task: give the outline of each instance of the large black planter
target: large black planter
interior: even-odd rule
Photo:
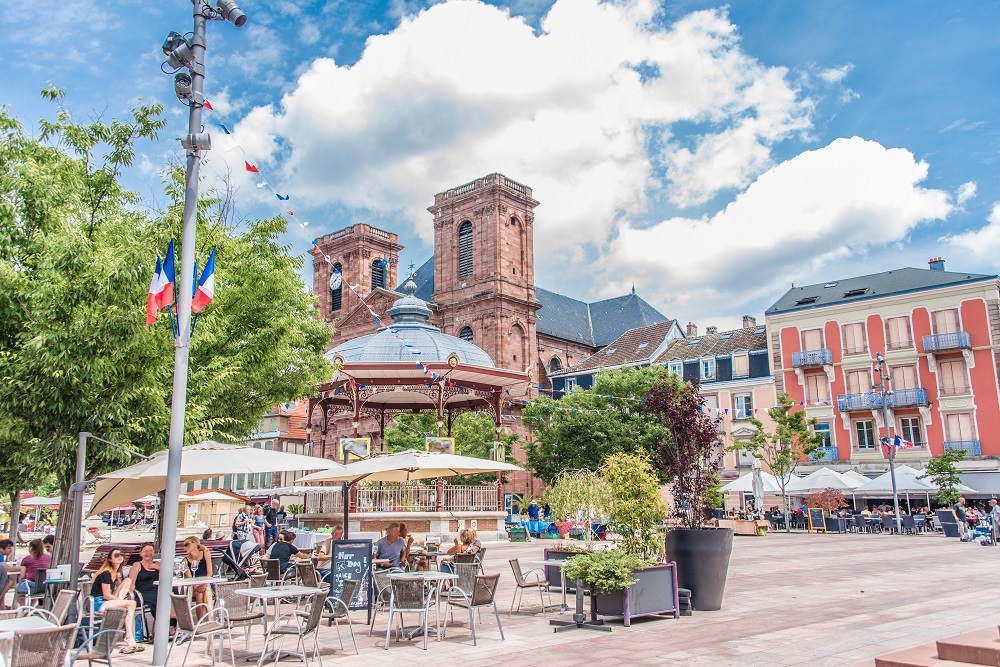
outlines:
[[[676,561],[678,586],[691,590],[692,608],[698,611],[713,611],[721,609],[732,548],[734,530],[725,528],[696,530],[686,529],[677,529],[669,531],[666,536],[666,561]]]

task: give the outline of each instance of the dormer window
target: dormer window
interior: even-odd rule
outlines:
[[[716,380],[716,364],[714,356],[700,359],[700,376],[701,380]]]

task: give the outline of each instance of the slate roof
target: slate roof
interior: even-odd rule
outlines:
[[[537,312],[536,329],[538,333],[594,347],[601,347],[607,345],[631,329],[667,322],[666,317],[633,292],[629,294],[592,303],[588,303],[547,290],[536,287],[536,298],[543,307]],[[416,296],[430,303],[434,290],[434,260],[433,256],[415,271],[413,278],[417,286]]]
[[[655,359],[654,363],[664,364],[670,361],[686,360],[704,357],[724,356],[740,351],[768,350],[765,326],[758,326],[674,340],[667,349]]]
[[[895,270],[791,288],[765,312],[769,315],[823,307],[850,302],[867,300],[888,296],[986,280],[996,280],[999,276],[992,275],[913,268],[903,268]]]
[[[620,336],[608,345],[571,368],[552,374],[554,376],[566,374],[574,375],[581,371],[634,364],[648,363],[669,343],[668,338],[676,322],[672,319],[652,325],[631,329]]]

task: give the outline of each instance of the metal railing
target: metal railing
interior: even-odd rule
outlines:
[[[845,412],[878,409],[883,407],[881,394],[874,392],[838,395],[838,410]],[[927,392],[925,388],[914,388],[912,389],[896,390],[888,395],[886,402],[889,408],[920,406],[929,404]]]
[[[967,348],[971,348],[971,338],[969,333],[964,331],[929,335],[923,337],[923,341],[924,351],[929,352]]]
[[[435,485],[412,485],[357,486],[357,512],[432,512],[437,510],[437,489]],[[490,484],[485,485],[444,485],[443,507],[445,511],[495,511],[498,503],[497,486]],[[339,513],[343,511],[342,493],[337,492],[317,494],[306,494],[306,515],[319,513],[324,514]]]
[[[819,461],[834,462],[839,460],[836,446],[822,446],[809,455],[809,461]]]
[[[944,450],[959,450],[964,451],[973,456],[981,456],[981,444],[979,440],[963,440],[959,441],[944,441]]]
[[[798,367],[828,364],[832,363],[832,353],[830,349],[825,349],[812,350],[793,353],[792,358],[793,367]]]

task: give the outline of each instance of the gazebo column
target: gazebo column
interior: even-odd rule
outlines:
[[[384,407],[380,409],[379,425],[380,423],[380,435],[379,446],[380,450],[385,451],[385,411]]]
[[[493,408],[495,420],[495,443],[499,443],[502,429],[502,410],[503,396],[499,391],[495,393],[496,398],[493,404]],[[502,481],[502,475],[499,470],[497,473],[497,511],[504,511],[504,493]]]
[[[443,406],[444,390],[443,385],[439,382],[437,385],[438,390],[437,415],[436,423],[437,427],[437,437],[441,437],[442,433],[442,428],[444,424]],[[437,497],[436,510],[441,513],[444,509],[444,502],[443,493],[444,487],[442,477],[437,477]],[[450,422],[449,424],[449,437],[450,435]]]

